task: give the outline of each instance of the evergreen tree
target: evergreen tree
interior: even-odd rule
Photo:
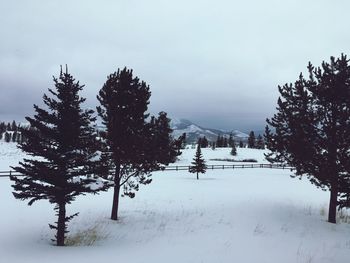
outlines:
[[[200,136],[197,141],[197,145],[202,145],[202,138]]]
[[[235,144],[233,143],[231,147],[231,152],[229,153],[233,156],[236,156],[237,154],[237,150]]]
[[[244,147],[243,141],[241,140],[239,144],[239,147],[242,148]]]
[[[16,120],[13,120],[11,126],[11,130],[13,131],[17,131],[17,125],[15,121]]]
[[[228,141],[226,137],[224,137],[223,140],[223,146],[221,147],[228,147]]]
[[[10,123],[7,123],[6,131],[12,131],[12,127]]]
[[[280,97],[278,101],[277,113],[271,119],[267,119],[268,124],[275,129],[273,134],[268,126],[264,131],[268,149],[273,153],[267,156],[270,161],[286,163],[296,168],[295,176],[300,177],[306,175],[312,183],[321,188],[330,190],[330,196],[328,221],[336,224],[336,210],[338,205],[342,207],[349,206],[350,189],[349,185],[350,173],[350,139],[350,69],[349,60],[343,55],[337,59],[331,57],[330,63],[323,62],[321,67],[315,68],[310,62],[308,66],[309,78],[305,79],[301,73],[295,84],[287,84],[279,87]]]
[[[44,94],[43,100],[48,110],[33,105],[36,112],[33,118],[25,117],[30,124],[31,129],[20,129],[27,139],[18,147],[29,155],[42,158],[25,159],[13,170],[25,176],[21,177],[12,176],[15,199],[29,200],[28,206],[39,200],[45,199],[54,204],[58,219],[50,228],[57,231],[55,241],[58,246],[64,246],[65,235],[67,231],[67,224],[76,214],[66,216],[66,205],[75,200],[76,196],[87,193],[96,193],[107,188],[107,184],[90,176],[95,173],[93,161],[96,155],[97,145],[95,139],[94,129],[90,124],[96,120],[92,116],[93,110],[81,110],[81,104],[86,100],[77,94],[84,88],[67,72],[63,73],[62,69],[58,79],[54,77],[55,90],[49,89],[50,97]]]
[[[181,137],[182,140],[181,149],[185,149],[186,148],[187,140],[186,142],[187,137],[186,133],[183,133]]]
[[[235,143],[233,138],[233,134],[231,133],[230,133],[228,141],[228,146],[231,147],[233,147],[231,146]]]
[[[175,162],[177,158],[181,153],[181,145],[183,144],[184,136],[183,135],[176,139],[173,139],[171,135],[173,131],[170,127],[170,120],[167,116],[167,112],[160,112],[158,115],[158,119],[152,116],[150,124],[151,132],[151,140],[152,138],[151,146],[153,146],[155,159],[158,163],[163,164],[167,164]]]
[[[144,82],[133,76],[133,71],[125,68],[107,76],[107,80],[100,91],[97,97],[101,105],[97,109],[99,116],[101,117],[106,129],[105,137],[103,139],[105,151],[103,155],[105,159],[108,159],[111,166],[104,169],[108,171],[112,170],[114,172],[105,176],[113,177],[114,183],[114,192],[111,217],[112,220],[118,220],[118,212],[120,188],[123,187],[123,194],[133,198],[138,190],[140,184],[149,184],[152,180],[150,177],[152,171],[161,169],[161,165],[166,165],[175,160],[180,151],[181,145],[183,142],[183,137],[174,141],[170,140],[171,129],[169,127],[169,120],[164,113],[160,113],[158,118],[152,117],[150,122],[146,122],[149,116],[147,112],[149,100],[151,94],[148,85]],[[103,162],[101,162],[101,168],[103,171]]]
[[[200,145],[197,145],[197,148],[195,156],[192,163],[191,162],[192,166],[190,166],[189,171],[191,173],[196,173],[197,177],[197,181],[199,178],[199,173],[205,173],[206,171],[206,167],[205,160],[204,160],[201,152],[201,148]]]
[[[248,142],[248,148],[256,148],[256,141],[254,131],[252,131],[249,133]]]
[[[216,142],[213,141],[211,147],[212,150],[215,150],[216,148]]]
[[[221,137],[219,134],[217,137],[216,143],[216,147],[221,147]]]
[[[9,132],[5,132],[5,139],[4,137],[5,141],[5,142],[9,143],[11,140],[11,134]]]
[[[207,136],[204,136],[201,141],[200,146],[201,144],[201,148],[207,148],[209,143],[206,137]]]
[[[265,149],[265,145],[263,137],[259,134],[257,138],[256,144],[256,148],[259,149]]]
[[[12,142],[16,142],[17,140],[17,132],[15,129],[14,132],[12,134]]]
[[[6,130],[6,124],[3,122],[1,122],[0,125],[0,132],[1,134],[5,132]]]

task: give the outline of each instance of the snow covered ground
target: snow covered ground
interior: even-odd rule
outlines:
[[[54,233],[48,228],[48,224],[56,220],[52,207],[48,202],[40,201],[29,207],[23,202],[14,199],[11,193],[10,181],[6,178],[0,178],[0,205],[1,209],[0,263],[15,262],[37,263],[46,262],[157,262],[214,262],[263,263],[267,262],[286,263],[313,262],[317,263],[328,262],[347,263],[350,257],[350,224],[346,223],[330,224],[326,222],[329,193],[316,188],[306,180],[293,179],[289,177],[290,172],[286,170],[256,169],[237,169],[233,170],[209,170],[196,181],[195,175],[182,171],[157,172],[153,174],[153,182],[147,186],[142,186],[134,199],[122,198],[120,205],[120,220],[116,222],[109,220],[112,197],[112,190],[96,196],[90,195],[80,197],[67,208],[70,213],[79,211],[80,215],[69,224],[69,241],[80,242],[86,245],[63,247],[55,247],[50,241]],[[0,170],[7,170],[9,164],[13,165],[24,156],[11,145],[0,145]],[[246,158],[254,158],[264,163],[263,150],[238,149],[237,159]],[[228,149],[203,149],[204,158],[231,158]],[[177,165],[189,164],[192,160],[195,149],[190,149],[185,151]]]

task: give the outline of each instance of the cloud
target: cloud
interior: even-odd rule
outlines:
[[[86,86],[84,91],[89,108],[97,103],[95,97],[107,76],[118,68],[126,66],[134,69],[134,73],[150,85],[152,93],[150,109],[155,113],[162,110],[168,111],[171,115],[200,121],[203,126],[214,126],[220,128],[243,128],[264,125],[264,120],[273,113],[278,95],[276,85],[294,81],[301,70],[305,71],[308,60],[318,65],[332,55],[337,56],[347,51],[350,38],[348,31],[349,20],[347,12],[350,6],[347,1],[303,1],[299,0],[233,1],[167,1],[163,0],[135,1],[81,1],[56,0],[46,1],[3,1],[0,13],[0,36],[0,88],[7,97],[1,99],[0,117],[13,113],[17,116],[28,114],[33,103],[39,103],[44,92],[53,85],[52,76],[59,74],[59,65],[67,63],[72,74]]]

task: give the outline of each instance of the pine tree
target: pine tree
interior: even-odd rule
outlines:
[[[241,140],[239,144],[239,147],[242,148],[244,147],[243,141]]]
[[[17,140],[17,132],[15,129],[14,132],[12,134],[12,142],[16,142]]]
[[[279,87],[280,97],[278,101],[277,113],[271,119],[267,119],[267,123],[275,129],[273,133],[268,126],[265,130],[265,136],[267,143],[267,148],[273,153],[267,156],[270,161],[286,163],[296,168],[295,176],[307,176],[312,183],[321,188],[330,190],[330,196],[328,221],[336,224],[336,210],[338,205],[341,207],[350,206],[350,187],[349,183],[350,175],[350,149],[350,68],[349,61],[345,55],[337,59],[331,57],[330,63],[323,62],[321,67],[315,68],[310,62],[308,66],[309,78],[305,79],[301,73],[295,84],[287,84]]]
[[[158,163],[167,164],[175,162],[177,158],[181,153],[181,146],[183,143],[184,138],[184,134],[175,140],[171,135],[173,131],[170,127],[170,120],[167,116],[167,112],[161,112],[158,114],[158,118],[152,117],[152,121],[150,122],[151,134],[151,138],[152,140],[151,145],[154,150],[154,156]]]
[[[202,138],[200,136],[197,141],[197,145],[202,145]]]
[[[248,142],[248,148],[256,148],[256,141],[254,131],[252,131],[249,133]]]
[[[185,149],[186,148],[187,140],[186,142],[187,137],[186,133],[183,133],[181,137],[182,140],[181,149]]]
[[[235,143],[233,138],[233,134],[231,133],[230,133],[228,141],[228,146],[231,147],[233,147],[231,146]]]
[[[170,139],[171,130],[169,126],[169,120],[165,113],[160,113],[158,118],[152,117],[150,122],[146,122],[149,116],[147,112],[149,100],[151,94],[148,85],[144,82],[133,76],[133,71],[125,68],[107,76],[107,80],[100,91],[97,97],[101,105],[97,109],[98,113],[101,118],[106,129],[104,140],[106,152],[102,155],[109,160],[110,167],[104,170],[113,171],[113,173],[106,175],[114,179],[114,192],[111,216],[111,220],[117,220],[119,203],[120,188],[123,187],[123,195],[133,198],[138,190],[140,184],[148,184],[152,182],[151,175],[152,171],[161,169],[161,164],[165,165],[174,160],[179,153],[183,139],[174,141]],[[103,161],[101,166],[103,168]]]
[[[13,120],[11,126],[11,130],[13,131],[17,131],[17,125],[15,121],[16,120]]]
[[[50,224],[50,228],[56,230],[55,241],[58,246],[64,246],[65,236],[67,232],[67,223],[78,213],[68,216],[66,214],[66,205],[71,203],[79,195],[87,193],[96,193],[107,188],[107,184],[90,176],[94,174],[94,159],[96,155],[97,146],[95,138],[94,129],[90,124],[96,120],[92,116],[93,110],[81,110],[81,104],[86,100],[77,94],[84,88],[67,72],[63,73],[62,68],[58,79],[54,77],[55,90],[49,89],[50,97],[44,94],[43,100],[48,110],[33,105],[36,113],[33,118],[25,117],[30,124],[30,129],[20,129],[27,139],[18,147],[29,155],[42,158],[25,159],[13,170],[25,176],[21,177],[12,176],[13,185],[15,198],[22,200],[29,200],[28,205],[32,205],[36,201],[46,199],[51,203],[55,204],[55,208],[58,218],[54,225]]]
[[[206,171],[206,167],[205,160],[204,160],[201,152],[201,148],[200,145],[197,145],[197,148],[195,156],[192,163],[191,162],[192,166],[190,166],[189,171],[191,173],[196,173],[197,177],[197,181],[199,178],[199,173],[205,173]]]
[[[206,137],[207,136],[204,136],[201,141],[200,146],[201,144],[201,148],[207,148],[209,143]]]
[[[226,137],[224,137],[223,140],[223,146],[221,147],[227,147],[228,145],[228,141]]]
[[[221,147],[221,137],[219,134],[217,137],[216,143],[216,147]]]
[[[212,150],[215,150],[216,148],[216,142],[213,141],[211,147]]]
[[[236,156],[237,154],[237,150],[235,144],[233,143],[231,147],[231,152],[229,153],[233,156]]]
[[[262,136],[259,134],[257,138],[256,144],[256,148],[259,149],[265,149],[265,144]]]
[[[9,143],[11,140],[11,134],[9,132],[5,132],[5,139],[4,137],[5,141],[5,142]]]

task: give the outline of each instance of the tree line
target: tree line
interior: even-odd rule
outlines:
[[[15,142],[19,143],[23,141],[25,139],[20,131],[20,129],[28,129],[28,127],[20,126],[22,125],[15,123],[17,122],[13,120],[12,122],[0,122],[0,140],[2,140],[8,143],[11,142]]]
[[[238,146],[242,148],[246,147],[256,149],[265,149],[265,142],[264,138],[260,134],[256,137],[253,130],[249,134],[246,145],[241,139],[238,144],[235,142],[233,134],[231,133],[228,137],[223,135],[218,135],[216,140],[214,141],[210,141],[205,137],[207,136],[200,137],[198,138],[197,143],[202,148],[206,148],[211,147],[212,149],[224,147],[229,147]]]

